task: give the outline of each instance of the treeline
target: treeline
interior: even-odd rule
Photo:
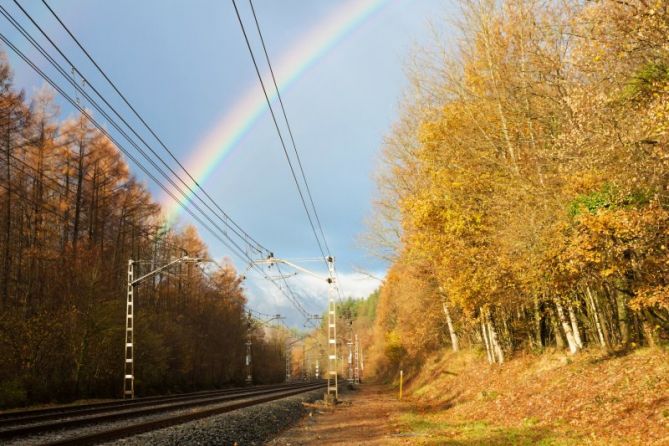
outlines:
[[[392,265],[381,291],[374,332],[374,363],[379,373],[394,371],[401,364],[418,364],[427,353],[440,348],[482,347],[490,363],[501,363],[518,351],[541,351],[547,347],[567,350],[574,354],[587,347],[616,351],[666,342],[669,337],[669,50],[669,3],[645,0],[577,2],[542,2],[534,0],[475,0],[461,2],[460,34],[450,42],[439,42],[417,54],[410,69],[411,85],[401,119],[388,137],[378,181],[380,192],[370,238]]]
[[[12,86],[11,72],[5,56],[0,56],[0,357],[0,407],[83,398],[108,398],[121,396],[123,382],[125,311],[128,259],[137,260],[135,278],[186,254],[208,259],[207,249],[192,227],[179,232],[164,229],[159,208],[143,185],[134,179],[116,147],[81,115],[59,121],[57,108],[49,91],[40,91],[30,102]],[[214,271],[209,265],[181,264],[135,287],[135,360],[136,388],[139,395],[201,389],[243,382],[246,375],[244,361],[247,337],[253,339],[254,364],[265,364],[253,370],[257,383],[283,380],[283,352],[279,340],[266,339],[262,328],[247,317],[244,307],[246,301],[240,277],[230,265]]]

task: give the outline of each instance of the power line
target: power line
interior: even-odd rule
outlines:
[[[138,160],[133,156],[92,117],[77,101],[73,99],[54,81],[38,67],[2,34],[0,34],[0,39],[18,55],[73,106],[84,116],[146,174],[151,179],[174,200],[179,203],[179,199]],[[69,77],[65,71],[27,31],[17,23],[5,9],[0,6],[2,13],[21,33],[57,70],[71,85],[89,101],[97,111],[101,113],[120,134],[147,159],[152,166],[178,191],[185,196],[183,190],[171,180],[168,176],[116,123],[80,86]],[[252,264],[254,269],[258,271],[262,277],[272,282],[287,299],[293,303],[306,319],[308,315],[293,295],[286,294],[282,287],[259,269],[245,251],[235,242],[219,227],[209,217],[200,207],[193,203],[193,207],[199,211],[229,242],[224,240],[206,223],[188,208],[184,208],[197,222],[228,248],[237,256]],[[108,102],[95,90],[97,95],[109,106]],[[287,289],[291,290],[289,286],[285,284]],[[115,115],[119,115],[114,109]]]
[[[236,15],[242,31],[247,48],[252,60],[253,65],[271,115],[273,123],[279,137],[283,151],[288,163],[294,181],[296,186],[310,225],[320,251],[325,261],[326,256],[319,238],[313,221],[310,213],[303,193],[298,180],[283,137],[266,88],[261,74],[244,25],[242,20],[235,0],[231,0],[235,10]]]
[[[140,162],[82,107],[45,73],[36,65],[7,38],[4,34],[0,33],[0,39],[22,59],[84,116],[104,135],[144,172],[153,181],[174,200],[178,203],[181,202],[174,194]],[[251,260],[235,242],[228,238],[228,242],[222,238],[208,225],[203,222],[201,218],[188,208],[184,208],[189,214],[218,240],[237,255],[240,255],[232,246],[238,249],[243,254],[239,257]],[[108,115],[102,110],[92,101],[95,108],[105,116],[109,120]],[[81,92],[78,85],[65,75],[68,80]],[[153,166],[166,177],[166,174],[162,171],[149,159]],[[210,222],[211,220],[202,210],[196,207]],[[224,232],[214,224],[215,227],[224,234]],[[0,7],[0,11],[4,12],[4,8]],[[110,120],[110,124],[114,125],[113,120]],[[177,186],[175,188],[184,194]],[[121,129],[121,133],[128,138]],[[140,149],[140,153],[147,157]],[[168,179],[172,185],[175,186],[173,182]],[[91,98],[87,94],[86,98]]]
[[[0,11],[21,33],[61,74],[72,86],[88,100],[94,108],[103,115],[115,129],[121,133],[130,144],[143,155],[156,170],[178,191],[185,197],[183,190],[177,185],[171,179],[116,123],[80,86],[69,77],[65,71],[27,31],[10,16],[0,4]],[[179,204],[180,200],[168,189],[140,162],[135,158],[114,138],[84,109],[66,93],[47,75],[40,69],[5,37],[3,35],[3,40],[9,46],[42,77],[88,119],[102,133],[113,143],[172,198]],[[228,241],[223,240],[214,230],[188,208],[184,208],[191,216],[237,256],[245,261],[253,262],[246,252],[219,227],[210,218],[197,204],[193,203],[193,207],[199,211]]]
[[[242,229],[214,202],[214,204],[226,218],[223,218],[206,202],[174,171],[120,114],[105,98],[63,52],[60,48],[48,35],[42,28],[20,4],[17,0],[14,0],[14,2],[52,46],[64,59],[82,78],[102,101],[143,144],[178,181],[214,215],[237,236],[246,241],[249,239],[254,241],[255,247],[251,246],[259,253],[263,250],[269,252],[264,248]],[[18,30],[27,38],[60,73],[70,81],[69,77],[60,66],[32,36],[5,10],[0,6],[5,16],[12,24]],[[149,157],[132,141],[128,137],[125,132],[119,129],[117,125],[113,124],[113,120],[104,114],[107,119],[153,166],[156,170],[161,171]],[[167,180],[173,187],[181,192],[185,199],[184,206],[189,199],[187,194],[182,191],[167,175],[161,172]],[[74,87],[91,102],[95,102],[87,93],[77,85]],[[177,162],[190,178],[194,181],[190,175],[181,164]],[[112,84],[114,88],[125,101],[125,98],[116,87]],[[158,139],[161,144],[163,143],[152,130],[149,131]],[[175,159],[176,159],[170,150],[165,147],[166,151]],[[111,81],[103,71],[103,75],[111,84]],[[78,40],[72,36],[73,39],[79,44]],[[90,55],[84,50],[89,59]],[[143,123],[144,121],[140,116],[139,118]],[[207,193],[207,197],[211,198]],[[179,199],[176,203],[180,203]],[[229,226],[231,222],[233,226]],[[99,66],[95,65],[100,70]]]
[[[324,245],[326,251],[330,256],[330,250],[322,227],[305,173],[303,167],[295,141],[290,123],[289,122],[283,101],[270,60],[263,35],[259,23],[252,0],[248,0],[252,12],[256,27],[261,43],[267,64],[269,68],[273,83],[284,119],[298,164],[299,168],[306,190]]]
[[[245,231],[235,222],[229,216],[215,201],[189,172],[152,128],[129,101],[123,93],[119,90],[115,84],[70,30],[67,26],[45,0],[41,1],[67,33],[114,90],[161,146],[185,173],[193,183],[233,225],[258,247],[267,252],[269,251],[265,248]],[[16,0],[14,1],[23,10]]]
[[[280,106],[293,148],[312,209],[328,256],[332,256],[328,244],[318,214],[303,167],[295,141],[290,123],[289,122],[283,101],[269,56],[268,52],[252,0],[249,0],[249,3],[265,57],[266,62],[268,66]],[[343,300],[342,293],[339,284],[340,278],[335,269],[336,283],[336,287],[339,299]],[[253,52],[248,44],[248,39],[246,39],[249,51]],[[244,27],[240,18],[240,24],[244,32]],[[239,14],[235,4],[235,8],[239,20]],[[255,59],[252,53],[251,55],[255,66]],[[257,65],[256,70],[258,73]],[[233,0],[233,4],[236,2]]]
[[[277,271],[281,277],[282,280],[289,292],[295,304],[299,306],[299,311],[304,315],[307,322],[311,324],[315,327],[313,323],[309,317],[310,315],[299,302],[293,291],[289,286],[286,277],[282,273],[280,268],[278,264],[276,264]]]
[[[95,60],[45,0],[41,0],[43,3],[81,50],[125,103],[163,148],[185,173],[188,177],[204,194],[224,216],[226,220],[221,219],[211,207],[200,198],[159,156],[146,142],[106,100],[74,65],[20,4],[17,0],[13,1],[59,53],[91,87],[93,90],[114,113],[132,132],[167,168],[189,191],[192,195],[197,198],[228,227],[228,220],[243,234],[239,234],[234,228],[230,229],[246,242],[250,239],[256,246],[256,250],[260,253],[259,248],[267,253],[271,252],[254,239],[226,214],[213,199],[190,174],[156,133],[148,124]],[[292,297],[292,302],[303,314],[307,314],[284,279],[285,285]],[[196,205],[195,207],[204,214]],[[178,188],[170,181],[174,187]]]
[[[309,315],[300,304],[287,283],[285,284],[287,289],[290,290],[290,296],[285,293],[279,284],[263,273],[261,269],[254,265],[254,269],[264,278],[274,284],[279,290],[298,310],[307,319]],[[12,191],[18,196],[26,201],[47,211],[61,218],[63,217],[57,210],[46,207],[46,203],[41,205],[38,204],[33,200],[29,198],[24,194],[20,194],[16,191]],[[44,174],[42,178],[52,182],[58,186],[64,188],[65,186],[61,184],[58,180],[53,178],[48,175]],[[35,170],[36,168],[17,157],[10,154],[10,158],[15,160],[25,166]],[[138,226],[126,221],[128,225],[143,232],[150,241],[153,241],[148,233]],[[37,181],[37,178],[27,173],[22,169],[14,167],[29,178]],[[172,244],[162,241],[167,247],[171,246],[186,252],[188,251],[177,245]],[[46,188],[59,193],[61,192],[52,186],[45,185]],[[0,38],[8,45],[10,44],[0,32]],[[5,185],[0,186],[9,191]],[[216,262],[213,262],[220,268],[222,267]]]

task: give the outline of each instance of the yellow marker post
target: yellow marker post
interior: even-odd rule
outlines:
[[[399,397],[400,401],[402,399],[403,383],[403,372],[404,371],[400,370],[400,376],[399,393]]]

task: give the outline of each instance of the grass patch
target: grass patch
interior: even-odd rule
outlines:
[[[524,420],[521,426],[514,427],[494,425],[483,421],[459,422],[445,421],[435,414],[422,415],[411,412],[401,415],[399,422],[405,427],[404,432],[413,434],[415,444],[424,445],[469,446],[481,445],[492,446],[529,446],[533,445],[546,446],[574,446],[583,444],[583,438],[570,436],[562,432],[553,431],[545,426],[540,426],[538,420],[532,418]]]
[[[433,395],[436,391],[436,390],[433,385],[429,384],[426,384],[413,392],[413,395],[417,397],[426,396],[433,396]]]

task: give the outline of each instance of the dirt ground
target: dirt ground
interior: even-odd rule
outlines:
[[[319,404],[308,406],[311,414],[268,444],[273,446],[332,445],[546,446],[669,446],[669,352],[663,349],[640,349],[622,354],[607,355],[599,351],[585,351],[577,357],[568,357],[560,353],[520,356],[502,366],[489,367],[475,352],[446,353],[425,363],[421,372],[415,376],[405,375],[405,399],[399,402],[395,387],[364,384],[358,390],[340,394],[341,403],[332,408]]]
[[[400,426],[395,423],[406,403],[398,401],[396,394],[385,387],[371,384],[361,386],[358,390],[340,394],[340,403],[334,408],[329,408],[320,404],[316,404],[308,406],[310,414],[299,423],[268,443],[272,446],[330,445],[400,445],[415,444],[406,437],[411,434],[401,433]]]

